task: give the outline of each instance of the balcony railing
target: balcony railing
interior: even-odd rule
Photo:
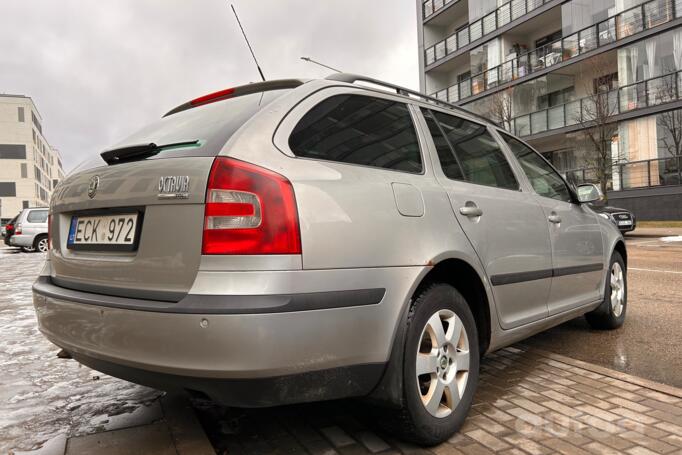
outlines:
[[[682,16],[682,0],[653,0],[620,13],[568,36],[528,52],[471,77],[452,86],[434,93],[437,98],[453,103],[544,69],[574,58],[585,53],[671,21]],[[447,55],[447,41],[439,50],[438,55]]]
[[[606,168],[607,190],[623,190],[664,186],[677,185],[682,185],[682,154],[670,157],[628,162],[614,163]],[[567,179],[577,184],[599,182],[598,169],[592,167],[563,171]]]
[[[449,5],[457,2],[461,0],[425,0],[422,5],[423,9],[423,16],[424,20],[428,19],[431,15],[439,11]]]
[[[490,34],[499,28],[531,12],[552,0],[511,0],[496,9],[482,18],[477,20],[466,27],[450,35],[443,40],[431,46],[425,50],[425,61],[427,66],[464,47]]]
[[[528,136],[569,126],[585,124],[634,110],[682,100],[682,70],[632,84],[598,95],[593,95],[566,103],[512,118],[508,124],[503,126],[518,136]]]

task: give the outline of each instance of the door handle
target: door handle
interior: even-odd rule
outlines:
[[[561,223],[561,217],[554,213],[548,216],[548,221],[552,223],[557,224]]]
[[[483,216],[482,215],[483,213],[482,209],[481,209],[474,204],[470,202],[467,202],[467,204],[459,209],[459,212],[463,215],[470,218]]]

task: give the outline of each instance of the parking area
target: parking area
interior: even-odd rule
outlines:
[[[0,261],[4,267],[0,283],[0,453],[43,448],[42,453],[202,453],[208,437],[217,453],[244,454],[308,453],[325,454],[404,453],[408,454],[573,453],[682,453],[682,364],[678,354],[682,340],[680,302],[682,266],[682,232],[642,231],[629,238],[629,313],[625,327],[615,332],[593,332],[578,318],[520,344],[485,357],[474,407],[462,430],[446,444],[426,450],[405,443],[386,435],[360,402],[351,400],[248,411],[229,409],[194,399],[191,408],[165,397],[159,392],[112,378],[56,356],[58,349],[46,341],[37,330],[31,302],[31,285],[40,268],[44,256],[0,248]],[[203,426],[197,427],[194,415]]]

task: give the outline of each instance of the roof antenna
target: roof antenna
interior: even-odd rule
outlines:
[[[342,71],[327,65],[314,60],[309,57],[300,57],[300,59],[310,63],[316,64],[339,73],[342,73]]]
[[[233,4],[230,5],[243,35],[247,45],[250,51],[256,65],[263,82],[267,81],[266,80],[260,67],[257,60],[253,50],[246,35]]]

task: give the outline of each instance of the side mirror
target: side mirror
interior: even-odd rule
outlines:
[[[604,196],[600,189],[598,185],[592,184],[582,184],[577,187],[578,198],[581,203],[588,203],[603,200]]]

